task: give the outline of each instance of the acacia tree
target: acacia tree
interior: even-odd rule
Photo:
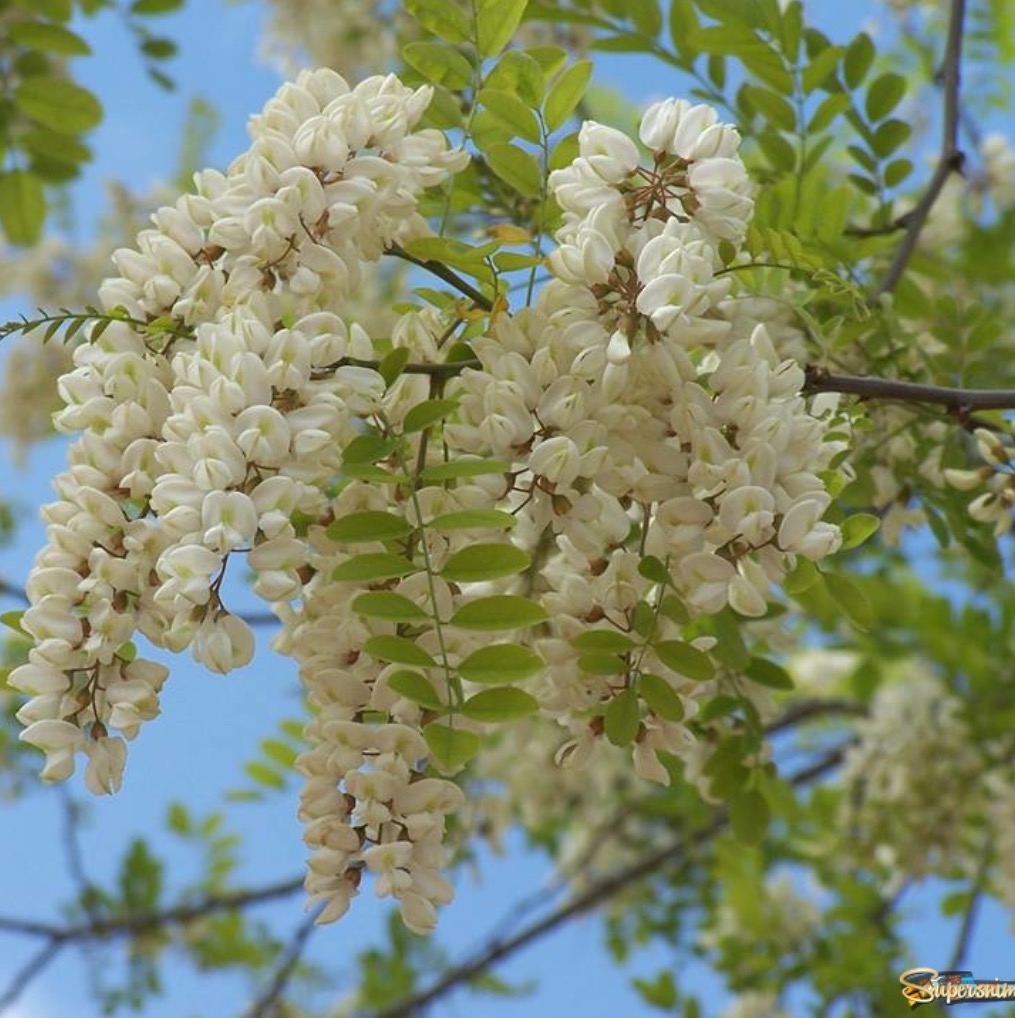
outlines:
[[[897,973],[909,962],[898,919],[907,891],[932,876],[954,883],[941,909],[964,916],[943,968],[961,965],[982,898],[1015,907],[1008,639],[1013,594],[1004,569],[1011,518],[1012,372],[1004,353],[1011,308],[1015,157],[1003,137],[982,132],[1009,95],[990,74],[1013,57],[1004,3],[901,8],[896,48],[880,53],[867,33],[836,42],[809,25],[797,0],[622,0],[412,0],[403,6],[276,3],[278,24],[323,66],[286,83],[251,123],[251,146],[224,171],[202,170],[121,248],[95,297],[9,322],[3,333],[34,338],[39,391],[57,391],[56,429],[73,437],[21,612],[11,613],[9,767],[41,748],[43,780],[66,781],[82,758],[90,792],[118,791],[130,742],[155,718],[171,668],[144,648],[185,651],[214,673],[249,665],[257,629],[294,663],[306,709],[250,770],[268,785],[297,776],[307,852],[306,880],[232,887],[226,865],[200,891],[166,903],[148,847],[130,849],[119,890],[85,887],[68,926],[6,917],[3,929],[42,941],[5,1003],[67,946],[127,944],[128,979],[102,1002],[142,1007],[172,944],[203,965],[237,965],[262,979],[248,1014],[307,1014],[300,957],[314,925],[355,921],[356,895],[369,887],[398,906],[387,948],[364,952],[353,1014],[415,1015],[459,986],[490,987],[499,959],[596,907],[620,956],[648,938],[705,958],[737,997],[727,1015],[875,1014],[899,1007]],[[460,963],[439,961],[427,939],[476,845],[515,826],[560,862],[562,899]],[[633,115],[588,88],[601,50],[642,53],[671,75],[673,96]],[[31,241],[42,223],[41,187],[29,167],[0,180],[0,213],[13,241]],[[70,5],[6,10],[16,45],[68,52]],[[311,918],[287,944],[257,928],[248,911],[304,887]],[[670,970],[638,984],[647,1005],[690,1017],[706,1006]],[[223,834],[176,807],[170,825],[227,854]],[[244,616],[229,594],[244,566],[267,611]],[[31,73],[14,107],[33,128]],[[914,122],[926,93],[940,96],[925,123]],[[178,6],[138,2],[135,16]],[[347,81],[327,64],[364,72]]]

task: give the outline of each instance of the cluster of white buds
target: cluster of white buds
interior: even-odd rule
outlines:
[[[713,614],[728,606],[751,618],[766,613],[772,590],[801,557],[818,560],[838,549],[839,529],[821,520],[831,501],[821,476],[842,446],[825,439],[825,424],[808,413],[801,391],[805,379],[797,362],[779,357],[763,325],[736,329],[723,311],[733,286],[727,267],[736,256],[753,206],[734,128],[718,123],[713,109],[670,99],[647,110],[640,136],[653,153],[651,167],[640,166],[638,146],[619,131],[592,122],[583,125],[575,163],[550,175],[550,187],[565,216],[549,264],[553,276],[534,307],[497,323],[490,335],[472,343],[483,367],[465,372],[448,390],[461,396],[458,423],[445,427],[445,439],[464,451],[501,457],[512,464],[514,510],[531,542],[550,528],[554,538],[540,574],[542,603],[555,624],[538,648],[550,665],[538,694],[542,706],[570,726],[575,738],[563,755],[575,763],[586,758],[599,732],[588,724],[589,711],[637,686],[640,674],[673,675],[651,648],[635,653],[636,669],[598,672],[572,643],[593,624],[622,640],[636,631],[638,612],[661,597],[656,579],[639,569],[646,554],[663,562],[688,614]],[[642,776],[668,781],[658,751],[684,755],[694,742],[683,723],[649,712],[639,729],[633,757]],[[668,679],[686,720],[693,716],[702,685],[678,677]],[[655,639],[680,637],[680,626],[657,612]],[[700,637],[692,648],[707,653],[711,643]]]
[[[208,170],[196,176],[197,191],[156,212],[134,249],[120,249],[113,256],[120,275],[105,282],[99,292],[110,315],[74,353],[75,368],[61,378],[57,428],[81,435],[70,450],[71,468],[55,482],[60,500],[44,509],[49,536],[28,582],[29,607],[21,624],[35,642],[28,663],[11,674],[10,685],[34,697],[20,712],[25,739],[48,753],[44,776],[55,780],[71,774],[76,750],[89,755],[88,784],[96,791],[114,791],[120,784],[126,746],[110,729],[132,738],[141,722],[156,716],[165,667],[135,658],[131,638],[137,629],[155,644],[176,651],[188,647],[210,669],[225,672],[251,660],[253,634],[222,602],[220,588],[229,555],[249,551],[258,591],[273,601],[297,596],[306,549],[295,537],[293,513],[318,514],[326,503],[325,487],[340,466],[340,448],[354,432],[352,393],[364,388],[358,369],[334,366],[371,344],[336,314],[366,261],[428,229],[416,210],[417,195],[464,164],[437,130],[412,130],[430,101],[430,88],[408,89],[392,76],[368,79],[352,90],[335,72],[304,73],[277,94],[251,123],[252,146],[223,173]]]
[[[1015,504],[1015,471],[1012,467],[1012,461],[1015,457],[1015,447],[1004,441],[1004,433],[978,427],[974,432],[978,451],[984,462],[980,467],[969,469],[948,468],[944,470],[944,480],[953,487],[962,491],[979,491],[968,507],[969,515],[979,522],[993,524],[995,537],[1002,537],[1011,530],[1013,523],[1013,508]]]

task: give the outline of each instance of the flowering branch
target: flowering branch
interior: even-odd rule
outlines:
[[[822,368],[807,366],[804,393],[835,392],[857,396],[863,399],[897,400],[902,402],[934,404],[943,406],[959,416],[975,410],[1015,410],[1015,389],[978,390],[936,386],[862,376],[834,374]]]
[[[962,41],[965,10],[965,0],[952,0],[947,37],[941,73],[944,95],[941,149],[937,165],[925,193],[906,219],[906,231],[887,271],[874,293],[876,297],[892,291],[899,281],[914,251],[928,216],[950,175],[954,172],[961,172],[964,158],[958,142],[960,111],[959,96]]]

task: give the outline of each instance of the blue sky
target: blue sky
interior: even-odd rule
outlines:
[[[102,203],[102,181],[113,177],[141,190],[171,175],[188,99],[199,94],[217,106],[222,124],[211,153],[211,163],[222,166],[246,146],[245,123],[279,85],[277,74],[259,63],[255,54],[265,13],[258,4],[191,0],[182,14],[164,19],[161,27],[181,44],[181,56],[170,69],[181,85],[174,95],[158,91],[145,76],[132,40],[114,16],[106,15],[82,26],[97,55],[78,64],[82,80],[102,98],[107,117],[93,140],[96,158],[75,194],[79,237],[87,237]],[[133,835],[151,836],[157,852],[165,846],[174,883],[195,875],[193,856],[166,843],[164,820],[167,801],[179,798],[197,815],[217,809],[226,790],[248,785],[242,765],[255,755],[258,740],[272,734],[279,719],[297,714],[295,678],[290,664],[264,651],[249,670],[226,677],[206,675],[185,658],[174,659],[161,715],[131,746],[125,788],[116,798],[89,800],[90,822],[83,845],[89,875],[100,880],[116,871],[120,850]],[[490,1016],[582,1014],[589,1016],[649,1013],[626,982],[634,971],[651,976],[670,961],[659,949],[637,956],[633,967],[617,972],[602,949],[601,922],[592,917],[568,925],[561,933],[520,954],[497,973],[509,979],[541,981],[538,996],[520,1001],[474,1003],[463,998],[451,1013]],[[0,870],[4,875],[0,914],[57,919],[56,903],[73,891],[61,847],[59,797],[46,789],[3,809]],[[454,954],[463,952],[515,902],[547,882],[551,872],[544,859],[517,853],[483,863],[481,885],[462,885],[456,903],[442,912],[440,938]],[[238,828],[244,837],[240,881],[252,884],[291,877],[302,871],[303,851],[291,794],[236,810]],[[17,545],[1,552],[0,575],[17,581],[23,578],[43,534],[33,515],[35,500],[46,497],[49,479],[62,463],[62,449],[54,444],[33,454],[23,474],[8,470],[13,495],[26,510]],[[150,1018],[229,1015],[238,1012],[244,986],[233,977],[191,977],[173,968],[168,996],[145,1011]],[[27,992],[16,1018],[89,1017],[94,1008],[83,994],[84,969],[70,953]],[[345,920],[314,935],[311,956],[349,960],[340,967],[349,973],[352,955],[378,933],[382,915],[368,890]],[[1015,946],[1005,919],[993,911],[988,916],[971,956],[985,975],[1015,976]],[[632,101],[669,93],[664,71],[627,57],[603,59],[599,81],[621,85]],[[870,9],[869,3],[811,0],[809,15],[833,37],[849,37]],[[912,913],[918,958],[934,965],[950,947],[953,929],[928,917],[927,910]],[[302,920],[302,900],[295,898],[261,912],[282,937]],[[36,945],[5,938],[0,963],[0,987]],[[707,987],[707,978],[693,969],[683,977]],[[71,791],[87,796],[77,780]]]

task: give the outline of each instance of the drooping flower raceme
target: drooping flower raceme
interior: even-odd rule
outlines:
[[[95,792],[119,787],[128,740],[158,712],[165,667],[136,656],[134,634],[224,673],[251,661],[253,634],[223,602],[222,580],[233,557],[244,555],[256,593],[271,603],[282,624],[274,647],[296,660],[312,713],[297,770],[306,778],[299,809],[311,854],[306,888],[325,922],[343,915],[367,871],[378,893],[394,897],[409,928],[429,931],[452,891],[443,874],[447,821],[464,802],[453,776],[479,749],[488,726],[540,711],[557,729],[558,761],[579,767],[604,739],[629,749],[639,775],[669,783],[668,756],[692,758],[698,705],[732,679],[710,654],[716,639],[684,630],[690,621],[728,609],[750,618],[765,614],[776,586],[800,558],[819,560],[838,548],[839,530],[821,519],[830,501],[821,478],[838,449],[803,403],[801,368],[778,354],[763,324],[734,313],[731,272],[753,205],[734,130],[707,108],[673,100],[652,106],[641,125],[649,166],[632,140],[602,124],[585,124],[574,164],[549,176],[563,218],[548,265],[553,276],[532,307],[509,313],[494,299],[406,311],[387,336],[372,336],[345,313],[366,265],[431,233],[417,202],[468,162],[438,131],[416,128],[431,96],[387,76],[351,88],[333,72],[316,71],[283,88],[251,125],[252,147],[225,172],[199,173],[196,192],[157,212],[100,292],[107,311],[60,384],[59,428],[78,435],[46,516],[49,537],[28,583],[31,606],[22,621],[35,646],[10,683],[33,697],[20,712],[25,739],[46,751],[45,777],[66,778],[81,751],[90,758],[85,779]]]

